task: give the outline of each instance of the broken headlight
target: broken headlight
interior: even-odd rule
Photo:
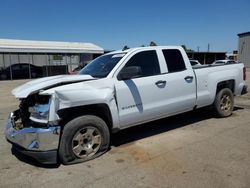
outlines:
[[[51,100],[52,99],[48,96],[39,96],[39,100],[35,102],[34,106],[30,107],[29,108],[30,116],[30,120],[35,121],[33,122],[44,123],[48,123],[49,117],[49,112]]]

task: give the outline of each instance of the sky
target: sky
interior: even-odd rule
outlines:
[[[111,50],[120,49],[124,46],[135,47],[149,44],[152,40],[158,45],[186,45],[187,48],[197,51],[207,51],[209,43],[210,51],[216,51],[231,52],[238,49],[238,38],[237,34],[250,31],[250,0],[239,0],[235,1],[231,0],[195,0],[191,1],[179,0],[92,0],[0,0],[0,38],[11,39],[43,40],[48,41],[83,42],[90,42],[100,46],[106,50]]]

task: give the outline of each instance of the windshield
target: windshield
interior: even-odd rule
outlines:
[[[94,60],[82,69],[79,74],[82,75],[90,75],[93,77],[99,78],[103,78],[107,76],[115,66],[121,59],[125,54],[126,53],[118,53],[120,54],[116,54],[104,55],[99,57]]]

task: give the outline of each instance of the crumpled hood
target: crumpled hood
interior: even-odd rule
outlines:
[[[34,93],[38,92],[38,91],[47,89],[55,87],[61,85],[73,83],[83,81],[91,80],[95,79],[91,76],[89,75],[60,75],[58,76],[54,76],[37,79],[26,83],[12,90],[12,94],[17,98],[25,98],[31,94]]]

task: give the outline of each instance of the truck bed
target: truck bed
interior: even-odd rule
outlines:
[[[203,65],[195,66],[194,65],[193,70],[195,74],[197,82],[196,81],[197,91],[197,107],[200,107],[209,105],[213,103],[215,95],[217,90],[218,84],[223,84],[223,82],[232,82],[233,86],[232,87],[234,95],[240,95],[242,91],[244,85],[243,84],[243,69],[244,65],[242,63],[238,63],[236,64],[214,65]]]

